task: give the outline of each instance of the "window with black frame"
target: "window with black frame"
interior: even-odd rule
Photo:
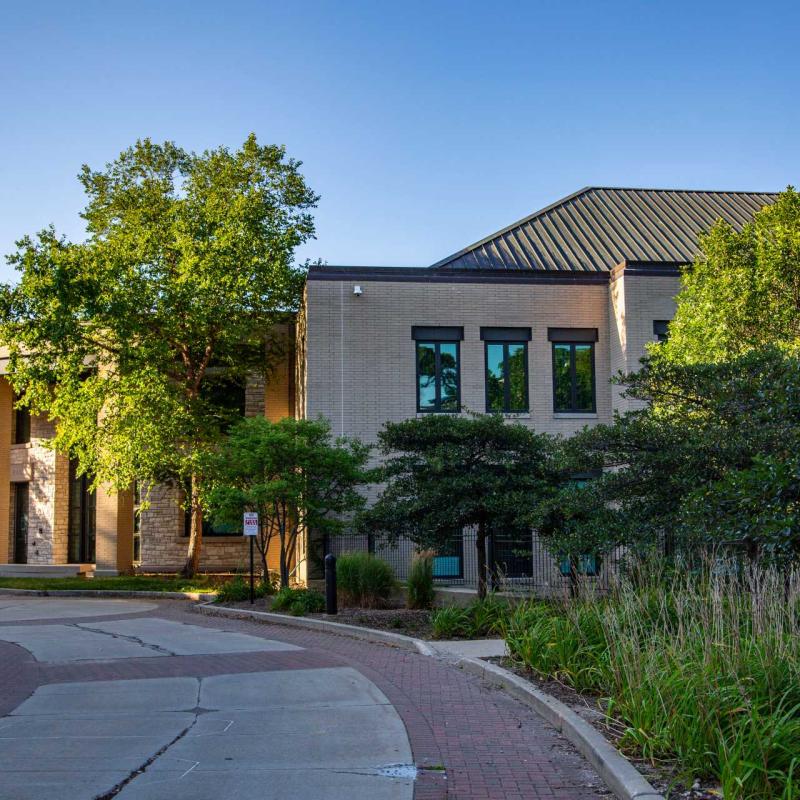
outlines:
[[[668,328],[669,324],[669,320],[653,320],[653,333],[659,343],[662,343],[667,341],[669,334]]]
[[[416,352],[417,412],[457,413],[460,409],[460,343],[463,338],[463,328],[452,326],[413,326],[412,331]]]
[[[231,524],[223,524],[204,516],[202,525],[203,533],[203,537],[239,537],[243,536],[243,523]],[[184,529],[183,533],[184,537],[189,537],[191,530],[191,512],[187,507],[184,511]]]
[[[550,328],[547,333],[552,346],[554,413],[594,413],[596,409],[596,401],[594,347],[597,340],[597,329],[580,329]]]
[[[134,565],[141,565],[141,486],[139,481],[134,481],[133,490],[133,526],[132,549],[132,560]]]
[[[433,558],[432,570],[434,579],[460,579],[464,577],[464,545],[463,534],[461,530],[454,530],[451,535],[437,549]]]
[[[531,328],[497,328],[481,327],[481,338],[485,344],[486,412],[523,413],[529,411],[528,372],[528,342],[531,338]]]
[[[14,414],[14,444],[25,444],[30,442],[31,430],[31,417],[29,408],[24,406],[15,408]]]

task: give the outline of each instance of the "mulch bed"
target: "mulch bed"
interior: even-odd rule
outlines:
[[[430,639],[432,635],[431,620],[431,613],[426,610],[412,610],[404,608],[378,609],[346,608],[340,608],[336,618],[319,614],[309,614],[310,617],[330,620],[341,623],[389,631],[419,638]]]
[[[654,764],[626,751],[619,745],[625,730],[624,724],[608,718],[602,710],[602,697],[584,693],[580,693],[558,681],[550,679],[544,679],[507,657],[485,659],[497,664],[523,678],[542,691],[558,699],[594,727],[624,753],[625,755],[655,788],[670,800],[720,800],[723,792],[711,781],[700,778],[693,781],[690,787],[677,777],[678,764],[662,762]]]
[[[373,609],[353,608],[340,608],[336,617],[319,614],[306,614],[307,617],[389,631],[424,639],[432,639],[431,612],[426,610],[412,610],[404,608]],[[270,611],[270,597],[256,599],[252,606],[248,601],[224,603],[229,607],[248,610]]]

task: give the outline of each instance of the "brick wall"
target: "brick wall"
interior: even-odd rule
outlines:
[[[608,286],[601,284],[567,285],[539,284],[442,284],[359,281],[364,293],[359,297],[352,295],[353,281],[311,280],[307,287],[306,393],[307,415],[311,419],[321,414],[331,421],[335,434],[355,435],[367,442],[375,442],[378,431],[387,420],[399,421],[416,415],[415,345],[411,337],[411,325],[463,325],[465,338],[461,343],[461,397],[463,410],[485,411],[485,358],[480,326],[524,326],[533,329],[528,351],[530,414],[514,415],[519,421],[540,431],[569,435],[587,424],[611,420],[610,353]],[[552,352],[547,336],[548,327],[598,328],[599,339],[595,347],[597,410],[596,414],[557,414],[553,413]]]
[[[672,320],[676,309],[675,299],[680,287],[680,278],[676,275],[660,276],[638,275],[625,271],[610,285],[610,312],[619,344],[618,350],[612,347],[612,376],[619,371],[632,372],[639,368],[641,359],[646,353],[647,345],[657,340],[653,332],[653,321],[658,320]],[[641,401],[635,401],[620,397],[624,387],[613,386],[614,408],[622,413],[642,405]]]

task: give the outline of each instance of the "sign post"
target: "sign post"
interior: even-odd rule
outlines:
[[[254,542],[259,530],[259,523],[258,514],[254,512],[245,512],[243,516],[243,535],[249,537],[250,584],[250,604],[253,605],[255,597],[254,584]]]

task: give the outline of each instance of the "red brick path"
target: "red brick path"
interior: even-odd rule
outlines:
[[[358,670],[384,692],[405,722],[416,764],[422,769],[415,788],[415,800],[526,800],[553,799],[585,800],[610,796],[600,778],[562,737],[527,707],[445,662],[403,650],[344,637],[237,619],[208,618],[194,612],[191,604],[181,601],[162,601],[156,611],[118,617],[155,616],[182,622],[231,630],[295,644],[306,649],[299,651],[132,659],[104,662],[86,662],[58,665],[37,663],[24,649],[0,641],[0,715],[9,713],[39,685],[56,682],[206,675],[272,670],[303,669],[346,665]],[[53,623],[70,624],[71,620],[54,620]],[[90,622],[89,617],[74,622]]]

